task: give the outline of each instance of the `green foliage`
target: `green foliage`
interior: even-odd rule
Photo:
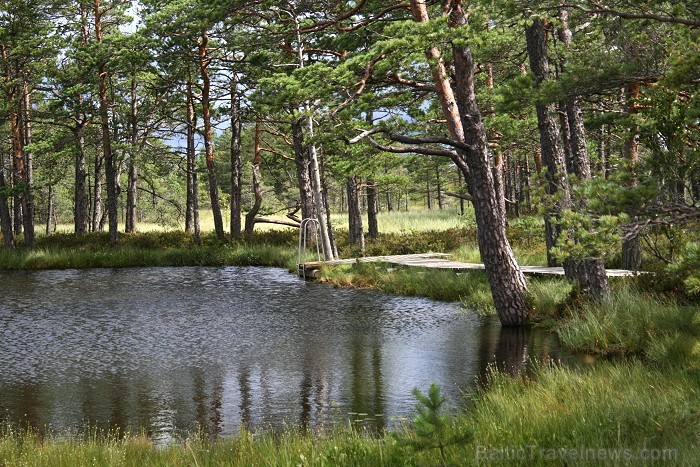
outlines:
[[[682,282],[685,288],[685,292],[691,299],[700,300],[700,243],[696,242],[689,242],[686,246],[685,251],[680,257],[676,263],[671,264],[666,268],[672,277],[678,281]]]
[[[541,278],[533,277],[528,280],[528,296],[532,305],[532,309],[531,320],[548,329],[555,327],[562,316],[567,303],[572,295],[573,284],[564,278],[553,277]]]
[[[453,420],[444,415],[443,405],[448,401],[441,394],[439,387],[433,382],[430,386],[427,394],[422,393],[418,388],[413,388],[413,394],[417,400],[416,409],[417,413],[413,420],[412,429],[407,435],[397,436],[399,446],[404,446],[415,452],[439,450],[441,465],[445,465],[447,461],[446,448],[452,445],[467,444],[473,437],[473,433],[466,429],[463,433],[453,425]]]
[[[108,233],[94,233],[79,237],[68,234],[59,234],[39,238],[35,249],[0,250],[0,270],[26,270],[105,267],[187,266],[223,266],[227,265],[288,267],[295,257],[295,250],[291,235],[287,232],[273,232],[251,237],[235,242],[222,242],[211,234],[203,236],[201,247],[196,247],[192,235],[179,232],[155,232],[145,234],[123,235],[119,247],[110,247]]]
[[[672,301],[644,294],[630,287],[621,287],[601,303],[584,303],[568,310],[568,318],[563,319],[557,327],[557,332],[563,344],[570,348],[590,353],[640,355],[654,362],[667,365],[679,365],[685,368],[700,369],[700,307],[680,305]]]
[[[651,368],[637,360],[616,362],[601,361],[589,368],[569,368],[554,366],[542,366],[533,377],[513,378],[506,374],[493,373],[486,391],[477,398],[467,417],[475,435],[473,443],[460,453],[464,459],[480,458],[483,464],[516,465],[549,465],[598,463],[620,466],[641,461],[642,449],[658,449],[659,457],[666,448],[664,461],[676,465],[694,465],[700,455],[700,441],[695,434],[700,428],[699,385],[697,377],[679,369]],[[620,459],[597,457],[600,448]]]

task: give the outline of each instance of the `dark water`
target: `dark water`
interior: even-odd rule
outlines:
[[[547,334],[505,329],[454,304],[425,299],[390,296],[374,291],[337,289],[321,284],[307,283],[281,269],[228,267],[224,268],[171,268],[109,269],[0,273],[0,422],[57,432],[82,431],[87,427],[147,432],[151,437],[163,440],[198,429],[213,435],[234,433],[243,425],[255,430],[296,426],[318,429],[351,422],[379,429],[391,428],[414,413],[413,387],[424,389],[434,380],[455,405],[472,392],[489,363],[512,371],[524,367],[529,358],[558,358],[557,342]]]

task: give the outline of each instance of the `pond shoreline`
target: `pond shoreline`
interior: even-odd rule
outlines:
[[[478,393],[468,410],[452,412],[444,436],[464,439],[447,448],[447,456],[458,464],[478,464],[478,455],[490,455],[494,461],[524,444],[554,449],[581,446],[604,449],[633,449],[635,453],[654,452],[677,456],[669,462],[692,464],[700,458],[700,409],[697,395],[700,391],[699,311],[696,305],[678,305],[629,288],[617,287],[618,292],[605,306],[577,303],[562,305],[569,293],[563,284],[533,280],[535,307],[539,324],[566,337],[565,345],[602,355],[621,354],[627,358],[576,370],[549,366],[524,379],[494,375],[488,390]],[[282,434],[253,436],[246,434],[223,440],[183,440],[162,451],[139,435],[118,439],[109,436],[66,443],[33,443],[31,434],[7,431],[0,441],[0,461],[10,465],[22,459],[56,459],[69,453],[77,458],[90,455],[105,460],[104,465],[128,465],[126,459],[153,460],[152,465],[169,465],[175,461],[204,463],[216,460],[289,465],[313,458],[318,465],[343,465],[339,458],[390,466],[401,459],[431,465],[435,451],[416,451],[406,447],[420,438],[421,434],[409,427],[393,436],[378,436],[342,430],[327,434],[291,431]],[[232,263],[281,267],[294,274],[296,254],[294,247],[253,244],[228,246],[210,245],[198,249],[183,245],[152,253],[153,249],[130,245],[114,251],[93,251],[72,247],[0,253],[0,269],[23,270],[61,268],[202,265],[219,266]],[[450,301],[459,300],[483,313],[489,313],[488,295],[478,275],[467,274],[468,290],[464,290],[464,281],[451,283],[446,276],[436,276],[434,283],[416,275],[390,274],[374,269],[336,269],[325,272],[321,279],[339,287],[376,288],[396,295],[423,295]],[[514,440],[507,447],[503,444],[504,437]],[[630,315],[640,326],[629,326]],[[121,453],[110,460],[109,451]],[[568,408],[565,412],[551,407]]]

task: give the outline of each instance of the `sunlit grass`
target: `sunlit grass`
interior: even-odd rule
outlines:
[[[244,430],[236,437],[213,440],[201,435],[174,442],[165,446],[157,446],[144,435],[130,435],[119,437],[111,434],[90,436],[83,438],[70,437],[42,439],[35,434],[27,433],[8,432],[0,438],[0,465],[14,465],[64,467],[87,466],[111,467],[178,466],[291,466],[304,465],[325,466],[348,465],[392,465],[400,458],[400,452],[394,453],[394,460],[389,460],[394,446],[390,438],[380,440],[369,435],[354,431],[341,429],[320,435],[291,429],[281,434],[254,435]]]
[[[292,248],[268,245],[236,245],[228,247],[216,246],[205,246],[197,248],[162,248],[156,249],[133,246],[127,246],[113,249],[87,250],[71,248],[54,249],[36,248],[32,250],[11,251],[0,249],[0,270],[80,269],[110,267],[207,266],[270,266],[290,268],[296,259],[296,253]]]
[[[396,233],[419,232],[433,230],[445,230],[474,224],[473,211],[469,210],[463,217],[458,210],[451,209],[435,210],[383,211],[378,213],[378,224],[380,232],[387,233]],[[184,222],[176,223],[162,224],[150,222],[139,222],[136,229],[140,232],[158,232],[184,229]],[[214,232],[214,226],[213,213],[209,210],[199,210],[200,223],[201,232]],[[334,228],[347,231],[348,225],[348,213],[332,213],[331,219]],[[273,224],[257,223],[254,230],[283,230],[289,227]],[[55,231],[61,233],[73,233],[73,224],[59,224]],[[266,215],[265,217],[278,220],[288,220],[282,212],[278,214]],[[228,231],[230,218],[228,213],[222,213],[225,231]],[[36,225],[37,234],[43,234],[44,230],[43,226]],[[362,220],[367,231],[367,218],[365,213]],[[124,231],[124,224],[119,222],[119,231]],[[242,220],[242,226],[245,220],[243,215]]]
[[[652,296],[640,292],[631,287],[622,287],[618,288],[610,297],[601,302],[587,302],[569,310],[567,318],[561,320],[556,329],[564,345],[580,351],[607,354],[627,354],[642,355],[651,360],[667,364],[694,365],[699,369],[700,353],[700,306],[681,305],[673,301]]]
[[[600,362],[592,368],[586,369],[542,367],[533,377],[513,378],[506,374],[493,374],[487,391],[477,398],[473,407],[465,417],[465,423],[474,429],[475,439],[465,458],[475,458],[478,445],[498,455],[494,450],[506,446],[517,448],[535,447],[533,456],[511,458],[510,464],[529,465],[545,463],[547,450],[558,449],[630,449],[633,456],[644,455],[643,449],[666,449],[666,462],[670,465],[694,465],[700,453],[700,395],[697,380],[684,371],[659,369],[647,366],[637,360],[621,362]],[[589,452],[589,461],[604,460],[603,464],[626,465],[644,460],[640,457],[629,458],[614,463],[596,456],[598,452]],[[549,460],[559,460],[558,465],[578,464],[582,459],[566,457]]]

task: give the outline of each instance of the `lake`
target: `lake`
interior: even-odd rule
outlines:
[[[164,441],[196,431],[213,436],[234,434],[241,428],[268,430],[297,427],[319,430],[349,423],[380,431],[392,428],[413,417],[415,400],[411,392],[415,386],[425,391],[434,380],[455,407],[474,392],[490,367],[513,372],[523,369],[532,360],[558,360],[561,354],[555,337],[546,333],[520,329],[502,329],[495,319],[480,317],[457,304],[422,298],[392,296],[373,290],[338,289],[328,285],[304,281],[283,269],[247,267],[188,267],[5,272],[0,274],[0,423],[62,433],[82,433],[88,428],[143,432],[154,439]]]

